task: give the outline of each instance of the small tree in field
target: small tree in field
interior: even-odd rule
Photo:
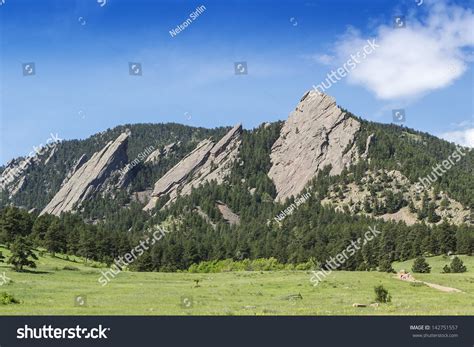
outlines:
[[[376,296],[375,300],[378,302],[382,303],[386,303],[391,301],[391,297],[386,289],[381,285],[374,287],[374,289]]]
[[[24,237],[18,237],[13,243],[10,248],[11,252],[11,255],[8,261],[8,263],[14,266],[15,271],[22,271],[25,266],[33,268],[36,268],[36,263],[33,261],[38,259],[36,255],[34,254],[33,249],[31,242]],[[33,260],[29,259],[32,258]]]
[[[443,271],[445,273],[462,273],[467,271],[467,269],[464,265],[461,259],[460,260],[457,256],[455,257],[454,257],[449,266],[447,265],[444,266]]]
[[[424,257],[419,257],[417,258],[416,258],[413,265],[412,270],[415,273],[430,273],[431,269],[431,268],[427,262],[426,261]]]

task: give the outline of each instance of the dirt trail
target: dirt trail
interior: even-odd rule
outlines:
[[[444,292],[463,292],[460,290],[455,288],[449,287],[444,286],[427,282],[420,281],[416,281],[419,282],[423,283],[426,285],[432,288],[434,288]]]
[[[432,288],[445,292],[463,292],[460,290],[455,288],[449,287],[444,286],[432,283],[417,280],[410,274],[400,273],[402,274],[397,274],[396,278],[400,280],[405,281],[417,283],[422,283]]]

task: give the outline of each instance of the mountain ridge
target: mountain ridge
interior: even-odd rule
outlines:
[[[44,205],[35,200],[24,207],[39,209],[44,213],[59,214],[63,211],[79,211],[81,204],[99,193],[104,197],[113,200],[115,196],[121,196],[125,202],[119,208],[125,207],[133,196],[141,196],[137,202],[145,200],[143,209],[150,212],[160,199],[160,208],[174,203],[179,196],[188,194],[207,182],[216,181],[221,185],[234,170],[246,169],[246,164],[242,157],[242,134],[256,137],[260,130],[278,123],[266,123],[252,130],[243,130],[240,124],[230,128],[205,129],[188,127],[172,123],[159,125],[145,124],[120,126],[94,135],[83,141],[74,140],[58,144],[57,148],[38,158],[25,174],[15,180],[2,195],[2,206],[12,203],[20,206],[26,192],[31,189],[38,195],[38,184],[30,183],[34,179],[41,176],[49,195],[40,194]],[[271,148],[266,160],[268,168],[255,168],[263,175],[267,175],[270,181],[264,184],[269,185],[270,199],[282,203],[286,200],[301,193],[325,167],[330,166],[329,174],[335,176],[346,175],[348,169],[362,165],[364,171],[368,170],[375,160],[380,161],[382,168],[388,165],[386,169],[400,169],[398,160],[407,160],[393,155],[393,133],[408,137],[410,146],[403,144],[411,152],[418,151],[432,162],[439,153],[427,154],[429,147],[423,148],[423,143],[429,141],[449,148],[445,141],[432,136],[402,127],[367,122],[338,106],[334,98],[314,91],[305,93],[296,107],[279,129],[278,137],[271,144],[267,143]],[[108,144],[129,128],[133,128],[130,133],[131,148],[126,143],[120,166],[137,157],[144,145],[156,144],[157,138],[161,141],[154,152],[127,172],[127,178],[117,183],[117,174],[109,171],[107,188],[102,188],[101,178],[96,187],[88,183],[78,190],[78,195],[66,204],[67,196],[64,191],[79,183],[76,170],[84,169],[96,154],[104,151]],[[70,151],[77,153],[61,161],[61,151],[75,144],[84,144],[85,140],[93,145],[88,150]],[[179,141],[179,146],[172,146],[174,151],[157,161],[157,155],[168,146]],[[468,208],[473,202],[459,192],[464,208]],[[60,172],[51,178],[40,170]],[[187,163],[194,154],[198,160],[195,164]],[[406,178],[413,183],[414,177],[405,171]],[[376,195],[374,205],[384,200]],[[1,169],[1,175],[8,172],[8,166]],[[466,192],[473,191],[472,185],[467,184]],[[253,194],[258,187],[249,187],[249,192]],[[262,149],[253,147],[254,155]],[[442,188],[445,183],[442,178],[439,183]],[[159,132],[150,131],[154,126]],[[54,208],[65,204],[66,208]],[[118,166],[109,170],[118,171]],[[370,153],[374,147],[377,153]],[[449,192],[452,181],[447,187]],[[467,159],[472,162],[472,155]],[[91,159],[84,163],[86,157]]]

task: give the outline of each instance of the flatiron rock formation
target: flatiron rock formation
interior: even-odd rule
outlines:
[[[69,179],[64,184],[49,203],[42,211],[41,214],[47,213],[56,215],[60,215],[63,212],[71,211],[82,202],[87,199],[100,190],[104,183],[111,174],[127,162],[126,150],[128,141],[129,133],[124,131],[115,141],[111,141],[100,151],[95,153],[87,162],[80,165]],[[83,160],[82,156],[78,163]]]
[[[335,99],[325,94],[315,91],[311,91],[306,93],[281,129],[280,136],[272,147],[271,158],[272,166],[268,174],[275,184],[277,192],[276,201],[282,201],[291,196],[295,196],[301,192],[306,185],[318,172],[328,165],[332,164],[331,175],[337,175],[346,167],[358,159],[357,150],[353,144],[347,152],[347,147],[354,143],[354,138],[361,124],[356,120],[346,115],[336,104]]]
[[[165,195],[169,195],[169,199],[168,204],[176,200],[179,195],[186,195],[190,193],[193,187],[197,187],[208,181],[214,180],[221,184],[230,171],[232,164],[237,157],[241,140],[242,125],[238,124],[231,129],[222,139],[215,143],[208,139],[201,141],[196,148],[171,169],[161,178],[156,183],[149,203],[145,206],[144,210],[149,210],[155,207],[157,201]]]

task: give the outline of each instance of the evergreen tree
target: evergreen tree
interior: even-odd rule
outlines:
[[[32,229],[32,237],[36,244],[41,245],[39,246],[44,246],[43,242],[46,234],[50,225],[56,217],[52,215],[46,214],[40,216],[34,221]]]
[[[33,246],[31,242],[25,237],[17,237],[10,247],[11,255],[8,261],[8,263],[14,266],[15,271],[22,271],[24,267],[36,268],[36,263],[33,261],[38,259],[33,250]]]
[[[386,257],[384,257],[380,262],[378,271],[380,272],[395,273],[395,271],[392,266],[390,260]]]
[[[461,259],[456,256],[452,259],[450,266],[448,268],[448,265],[445,265],[443,269],[443,272],[448,273],[462,273],[467,271],[467,269],[465,265],[463,263]]]
[[[17,236],[24,236],[28,235],[31,231],[32,224],[30,215],[26,211],[19,209],[15,207],[9,206],[4,210],[0,219],[0,242],[5,243],[12,243]]]
[[[431,269],[431,268],[427,262],[426,261],[424,257],[419,257],[417,258],[416,258],[412,267],[412,271],[415,273],[430,273]]]
[[[54,255],[56,253],[65,251],[65,235],[62,228],[60,221],[56,218],[48,227],[47,231],[44,237],[44,245],[49,252]]]

